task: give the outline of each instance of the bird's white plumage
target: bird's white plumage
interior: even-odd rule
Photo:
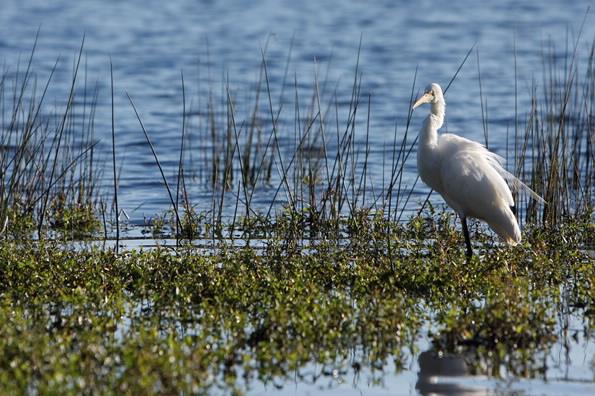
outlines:
[[[438,84],[430,84],[421,98],[414,104],[414,108],[427,102],[433,106],[420,131],[418,147],[418,170],[421,180],[441,194],[447,204],[457,212],[464,222],[467,216],[485,221],[505,242],[514,245],[521,241],[521,233],[513,211],[514,201],[508,182],[514,188],[524,188],[536,199],[543,201],[540,197],[514,176],[503,168],[503,158],[489,151],[481,144],[453,134],[438,134],[438,129],[443,125],[445,110],[445,103],[442,90]]]

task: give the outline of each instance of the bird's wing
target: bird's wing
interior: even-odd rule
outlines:
[[[499,208],[508,208],[514,205],[513,197],[505,180],[488,161],[484,155],[472,150],[474,146],[469,146],[460,144],[455,147],[454,142],[446,142],[452,144],[451,146],[445,145],[441,142],[439,149],[441,149],[440,178],[442,182],[442,191],[439,191],[447,203],[461,215],[482,219],[490,223],[494,214],[499,212]]]
[[[439,142],[441,151],[449,153],[452,158],[457,151],[464,151],[468,153],[485,159],[491,166],[509,185],[512,190],[516,191],[523,190],[529,194],[532,198],[541,203],[545,203],[544,199],[514,175],[504,168],[505,160],[504,158],[488,150],[481,144],[454,134],[441,134]]]

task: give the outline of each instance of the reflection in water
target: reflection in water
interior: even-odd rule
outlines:
[[[489,389],[480,386],[476,387],[463,384],[461,380],[465,377],[470,377],[468,367],[462,355],[452,354],[443,354],[432,349],[419,354],[418,362],[419,366],[418,379],[416,385],[416,389],[423,395],[470,395],[477,396],[490,394]]]

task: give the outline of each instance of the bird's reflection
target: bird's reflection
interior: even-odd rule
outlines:
[[[432,349],[420,354],[418,359],[419,367],[418,379],[416,385],[416,389],[423,395],[451,395],[478,396],[490,394],[490,390],[485,388],[466,385],[462,380],[471,378],[468,366],[463,356],[456,354],[441,354]]]

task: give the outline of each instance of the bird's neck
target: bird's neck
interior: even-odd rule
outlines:
[[[431,111],[425,121],[419,137],[420,141],[420,146],[430,147],[434,147],[437,145],[438,135],[438,129],[441,128],[444,122],[445,112],[445,104],[442,98],[435,103],[432,103],[431,107]]]
[[[436,103],[432,103],[431,108],[431,115],[432,115],[434,119],[434,123],[436,130],[437,130],[442,127],[442,126],[444,122],[445,112],[445,108],[446,106],[443,97],[439,97],[438,101]]]

